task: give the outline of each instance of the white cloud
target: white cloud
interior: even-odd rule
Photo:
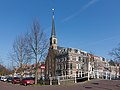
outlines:
[[[100,0],[90,0],[90,2],[89,2],[83,6],[80,10],[69,16],[64,19],[63,22],[65,22],[80,14],[80,12],[88,8],[92,5],[99,1]]]
[[[81,10],[85,10],[86,9],[95,3],[99,1],[100,0],[91,0],[91,1],[87,3],[87,4],[83,6]]]

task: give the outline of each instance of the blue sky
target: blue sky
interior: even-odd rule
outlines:
[[[39,19],[41,28],[44,28],[48,38],[49,39],[51,32],[52,12],[51,10],[54,6],[55,10],[55,20],[56,32],[58,40],[58,45],[60,46],[76,48],[84,50],[88,52],[91,52],[95,54],[95,55],[102,56],[106,58],[111,59],[111,57],[107,54],[113,49],[111,48],[117,47],[118,43],[120,43],[120,0],[0,0],[0,59],[1,57],[3,62],[4,60],[4,64],[8,64],[9,60],[8,56],[10,51],[12,50],[12,46],[13,42],[17,36],[23,34],[27,31],[30,31],[33,19]]]

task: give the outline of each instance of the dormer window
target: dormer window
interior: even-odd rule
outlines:
[[[78,53],[78,50],[75,50],[75,53]]]

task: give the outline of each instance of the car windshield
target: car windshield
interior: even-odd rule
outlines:
[[[33,80],[33,78],[25,78],[22,80]]]
[[[21,79],[18,77],[14,77],[14,79]]]
[[[12,77],[8,77],[8,79],[12,79]]]

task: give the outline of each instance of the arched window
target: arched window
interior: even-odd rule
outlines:
[[[56,40],[54,38],[54,44],[56,44]]]

